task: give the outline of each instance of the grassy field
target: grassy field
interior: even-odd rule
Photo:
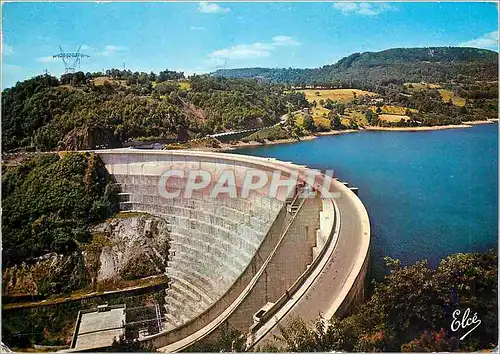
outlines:
[[[317,127],[321,127],[324,129],[330,129],[330,120],[327,118],[322,116],[322,113],[317,112],[316,116],[313,109],[313,114],[312,116],[314,123]],[[304,113],[299,113],[295,115],[297,125],[302,126],[303,124],[304,117]],[[327,109],[322,108],[322,109],[318,111],[323,112],[329,113]]]
[[[303,124],[305,113],[299,112],[301,113],[298,113],[294,115],[295,119],[297,125],[302,126]]]
[[[191,87],[190,86],[190,82],[186,80],[185,81],[169,80],[167,81],[170,82],[175,82],[179,84],[179,87],[181,91],[189,91]],[[158,83],[155,81],[152,82],[152,87],[155,88]]]
[[[298,92],[303,92],[305,95],[307,100],[310,102],[314,101],[319,102],[320,99],[327,100],[325,99],[329,98],[334,101],[343,102],[348,102],[354,100],[354,92],[358,96],[365,95],[372,96],[376,96],[377,94],[372,92],[355,89],[328,89],[324,90],[316,89],[308,89],[306,90],[298,90]],[[319,95],[315,94],[319,92]]]
[[[450,98],[451,98],[454,105],[459,106],[461,107],[465,105],[465,99],[461,97],[455,95],[452,91],[444,89],[440,89],[438,90],[444,102],[448,102]]]
[[[327,109],[323,107],[318,104],[317,107],[313,107],[312,110],[312,115],[313,119],[318,118],[326,118],[326,117],[330,111],[330,110]]]
[[[374,96],[378,95],[372,92],[356,89],[328,89],[324,90],[320,89],[308,89],[306,90],[297,90],[297,92],[303,92],[309,102],[317,101],[317,106],[313,108],[311,114],[316,125],[329,129],[330,125],[330,121],[327,117],[330,110],[327,109],[319,105],[319,101],[322,100],[330,99],[337,102],[349,102],[353,100],[355,96],[361,96],[363,95]],[[361,123],[365,123],[363,114],[358,111],[351,111],[353,112],[346,111],[346,115],[341,122],[345,123],[344,120],[349,123],[349,119],[353,119]]]
[[[405,114],[407,109],[414,113],[415,113],[419,112],[415,109],[408,108],[399,106],[387,105],[385,105],[381,107],[382,113],[383,114],[388,114],[403,115]],[[377,108],[376,106],[371,106],[367,108],[371,109],[374,112],[376,112]]]
[[[348,124],[349,123],[349,119],[353,119],[355,121],[359,124],[363,125],[367,125],[368,124],[366,120],[365,115],[359,110],[353,110],[347,109],[346,108],[345,113],[343,118],[347,119],[347,123],[343,122],[344,124]]]
[[[317,127],[321,127],[324,129],[330,129],[330,120],[326,118],[322,117],[313,117],[313,120],[314,122]]]
[[[379,117],[379,119],[389,122],[397,122],[401,121],[401,119],[405,120],[405,121],[410,119],[409,117],[405,115],[387,114],[380,114]]]
[[[111,84],[116,84],[116,83],[120,84],[124,86],[127,86],[127,80],[124,80],[112,79],[108,77],[104,76],[100,77],[98,77],[92,80],[95,86],[101,86],[106,82],[110,83]],[[191,87],[190,86],[190,82],[186,80],[182,81],[171,80],[178,83],[181,91],[189,91]],[[152,85],[154,89],[158,82],[154,81],[153,80]]]
[[[312,109],[312,115],[315,125],[319,127],[321,126],[327,129],[331,128],[330,127],[330,121],[327,117],[330,111],[323,107],[319,106]],[[356,110],[346,109],[344,115],[342,118],[342,124],[349,124],[349,120],[352,119],[358,123],[358,124],[365,125],[367,124],[365,116],[360,110]],[[324,113],[327,116],[323,116]]]

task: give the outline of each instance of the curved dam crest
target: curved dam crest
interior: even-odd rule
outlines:
[[[320,312],[328,316],[348,312],[352,305],[364,298],[364,281],[368,266],[370,243],[370,224],[365,208],[355,194],[344,183],[319,175],[319,182],[312,185],[312,198],[297,192],[297,188],[305,188],[299,182],[292,196],[282,189],[271,197],[267,186],[251,190],[247,198],[220,196],[211,199],[208,188],[198,188],[190,197],[164,198],[161,194],[161,187],[171,190],[182,188],[186,181],[181,178],[161,178],[166,170],[207,170],[215,178],[229,170],[234,172],[236,186],[241,187],[249,170],[257,170],[271,176],[278,170],[283,176],[304,175],[310,172],[309,168],[273,159],[231,154],[190,151],[141,151],[130,149],[96,151],[120,187],[120,208],[124,211],[144,211],[162,218],[167,222],[170,246],[165,273],[170,282],[165,297],[164,330],[157,334],[140,338],[161,351],[179,351],[213,335],[223,322],[247,335],[247,347],[255,347],[271,339],[277,330],[276,324],[287,320],[291,316],[300,316],[306,321],[315,319]],[[326,185],[339,198],[321,198],[319,191]]]

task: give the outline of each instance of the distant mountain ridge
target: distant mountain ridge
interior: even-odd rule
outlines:
[[[498,53],[494,51],[483,49],[459,47],[430,47],[426,48],[397,48],[376,52],[355,53],[341,59],[334,64],[312,69],[278,68],[259,68],[219,69],[211,75],[232,78],[260,78],[274,82],[302,85],[315,84],[327,84],[358,81],[364,84],[381,84],[424,81],[429,82],[447,82],[455,80],[493,81],[498,79]]]

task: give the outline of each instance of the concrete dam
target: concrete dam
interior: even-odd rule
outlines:
[[[343,315],[364,298],[365,278],[369,263],[370,227],[367,212],[358,197],[346,184],[303,166],[270,158],[262,158],[233,154],[176,150],[172,151],[118,149],[96,151],[119,186],[120,210],[149,213],[162,218],[168,223],[169,243],[165,273],[168,278],[162,332],[138,339],[161,351],[180,351],[202,340],[212,338],[224,323],[246,335],[248,348],[258,348],[278,334],[278,323],[284,323],[293,316],[299,316],[306,321],[313,321],[321,313],[326,317]]]

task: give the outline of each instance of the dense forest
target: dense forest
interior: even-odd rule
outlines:
[[[2,181],[2,262],[4,266],[8,263],[43,255],[50,252],[70,253],[77,249],[79,244],[89,242],[91,238],[90,226],[98,222],[104,220],[116,211],[116,192],[104,166],[98,157],[92,153],[69,153],[61,157],[56,154],[37,156],[23,163],[13,163],[7,166],[3,164]]]
[[[498,53],[484,49],[453,47],[431,47],[429,48],[399,48],[376,52],[355,53],[343,58],[333,65],[327,65],[320,68],[310,69],[278,68],[274,69],[262,68],[223,69],[215,71],[214,76],[237,78],[260,78],[275,82],[297,86],[318,85],[329,87],[373,89],[375,85],[401,84],[405,82],[418,82],[439,83],[455,81],[498,81]]]
[[[116,70],[107,71],[105,78],[101,73],[83,73],[65,74],[59,79],[47,75],[34,77],[5,90],[2,96],[2,146],[4,152],[19,149],[30,149],[39,151],[89,149],[100,147],[118,147],[131,140],[150,139],[166,139],[182,141],[222,131],[263,127],[277,123],[280,116],[286,113],[289,106],[300,108],[307,105],[304,95],[297,93],[285,93],[281,87],[273,84],[261,83],[255,80],[228,79],[205,76],[195,76],[183,81],[183,74],[165,70],[159,74],[136,73]]]

